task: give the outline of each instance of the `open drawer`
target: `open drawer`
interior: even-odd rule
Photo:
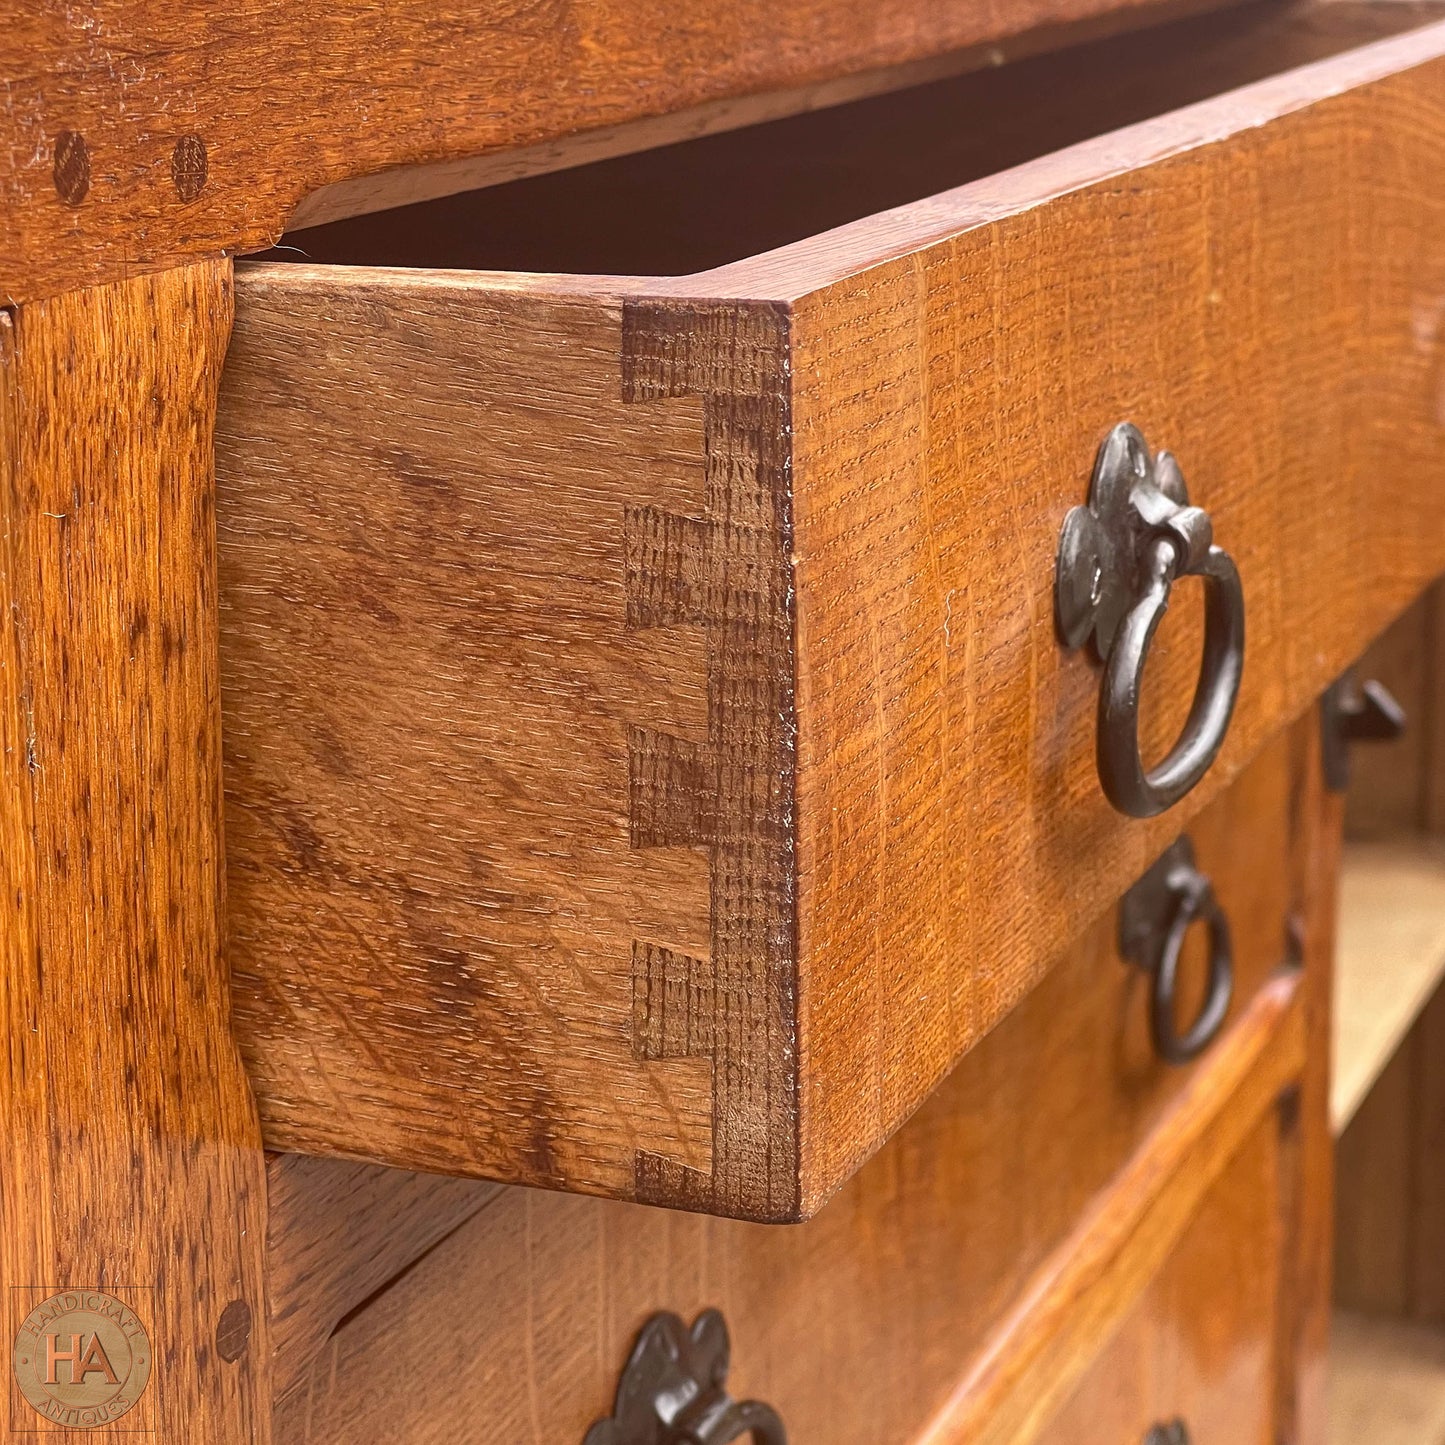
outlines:
[[[243,265],[217,439],[229,909],[236,1025],[271,1145],[780,1221],[811,1214],[1238,771],[1445,565],[1445,171],[1445,24],[1350,48],[1352,40],[1420,20],[1418,6],[1266,6],[842,111],[705,142],[717,187],[708,258],[758,234],[782,241],[823,214],[831,229],[701,272],[663,277],[455,270],[457,260],[514,265],[505,233],[551,214],[550,266],[617,261],[619,236],[687,271],[696,224],[669,239],[666,174],[699,175],[686,149],[624,163],[653,178],[649,211],[617,179],[613,227],[578,231],[592,171],[538,182],[553,209],[488,194],[315,234],[306,249],[337,263]],[[1053,593],[1060,526],[1085,496],[1100,440],[1125,419],[1171,451],[1240,573],[1247,621],[1243,683],[1221,754],[1201,783],[1161,817],[1138,821],[1109,806],[1095,773],[1098,665],[1059,642]],[[1146,672],[1146,750],[1160,755],[1180,726],[1200,663],[1200,618],[1181,608],[1154,644]],[[965,184],[837,227],[837,198],[877,196],[898,178]],[[798,165],[828,186],[768,186]],[[1226,92],[1152,120],[1151,111],[1222,87]]]

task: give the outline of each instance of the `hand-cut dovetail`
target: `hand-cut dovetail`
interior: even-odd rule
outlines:
[[[664,733],[636,727],[629,729],[629,822],[631,843],[634,848],[703,846],[715,843],[719,835],[714,772],[709,747]]]
[[[623,308],[624,398],[637,405],[688,394],[702,395],[706,457],[704,504],[700,518],[638,508],[625,516],[627,619],[632,627],[694,625],[704,630],[707,650],[708,737],[703,744],[635,727],[628,732],[630,829],[633,847],[707,847],[710,873],[710,942],[707,963],[634,943],[634,1046],[644,1058],[654,1049],[702,1052],[713,1061],[713,1150],[709,1175],[645,1150],[636,1156],[636,1194],[641,1200],[765,1219],[795,1218],[799,1203],[793,859],[794,725],[789,482],[790,393],[786,379],[788,313],[771,305],[643,302]]]
[[[635,940],[632,953],[633,1047],[640,1058],[660,1060],[710,1056],[714,1050],[717,1029],[718,989],[711,962],[650,943]]]
[[[53,174],[56,191],[62,201],[69,206],[79,206],[89,190],[91,169],[88,146],[83,136],[78,132],[66,130],[56,136],[53,158]]]
[[[177,140],[173,149],[170,163],[172,180],[179,199],[186,204],[198,198],[205,186],[208,178],[208,151],[204,140],[200,135],[188,134]]]

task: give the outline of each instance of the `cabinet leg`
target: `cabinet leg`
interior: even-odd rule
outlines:
[[[225,958],[212,439],[217,386],[232,319],[231,264],[215,261],[0,311],[0,1003],[7,1058],[0,1075],[0,1267],[7,1387],[0,1439],[108,1428],[175,1445],[249,1445],[270,1440],[264,1267],[265,1179],[257,1112],[232,1038]]]

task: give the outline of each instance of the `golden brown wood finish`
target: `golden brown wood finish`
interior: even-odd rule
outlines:
[[[254,1075],[264,1078],[273,1147],[363,1153],[378,1131],[390,1141],[374,1157],[461,1172],[490,1170],[553,1185],[577,1181],[632,1194],[639,1150],[707,1169],[713,1130],[710,1059],[633,1030],[633,970],[709,955],[712,872],[703,847],[654,846],[669,819],[639,804],[635,846],[628,796],[631,744],[660,732],[700,750],[709,740],[707,644],[702,627],[629,628],[628,541],[652,513],[702,515],[701,402],[689,397],[648,406],[651,427],[634,426],[616,362],[618,313],[598,319],[585,302],[553,303],[525,346],[510,346],[512,307],[462,312],[421,286],[395,329],[349,289],[332,293],[336,372],[317,373],[311,325],[239,327],[230,360],[221,453],[234,459],[221,513],[230,890],[238,1021]],[[280,365],[309,378],[285,405],[289,426],[238,407],[252,376]],[[399,421],[421,394],[436,400],[426,447]],[[494,395],[511,421],[497,434],[475,427],[475,399]],[[630,527],[622,497],[601,481],[625,447]],[[406,1022],[388,1042],[379,1031],[400,1007]],[[533,528],[561,543],[555,551],[533,545]],[[330,971],[339,956],[356,972],[344,982]],[[571,402],[539,409],[542,392]]]
[[[231,1036],[229,991],[221,947],[223,877],[212,452],[213,406],[233,308],[229,263],[211,263],[22,308],[0,318],[0,495],[5,626],[1,630],[4,921],[1,1013],[8,1054],[0,1080],[0,1264],[7,1358],[22,1316],[57,1289],[105,1289],[135,1310],[149,1330],[155,1356],[149,1388],[122,1424],[167,1442],[263,1442],[269,1438],[269,1354],[262,1276],[265,1224],[263,1159],[255,1107]],[[44,1428],[9,1380],[3,1438]]]
[[[654,1309],[721,1305],[733,1326],[737,1390],[769,1399],[783,1412],[797,1441],[860,1445],[912,1441],[944,1398],[968,1354],[986,1345],[984,1331],[1029,1280],[1042,1235],[1014,1254],[1018,1230],[1031,1231],[1058,1208],[1047,1190],[1031,1191],[1025,1211],[1008,1185],[1024,1176],[986,1154],[946,1152],[973,1144],[964,1104],[946,1088],[819,1218],[793,1231],[527,1191],[507,1191],[342,1329],[323,1353],[304,1388],[279,1402],[278,1440],[343,1445],[384,1437],[427,1444],[450,1440],[483,1410],[500,1438],[539,1445],[580,1439],[591,1420],[606,1411],[633,1332]],[[1210,1117],[1215,1123],[1207,1148],[1173,1159],[1179,1170],[1143,1181],[1136,1171],[1098,1207],[1118,1253],[1093,1280],[1081,1281],[1067,1267],[1091,1242],[1066,1230],[1037,1278],[1059,1278],[1069,1304],[1097,1324],[1119,1319],[1128,1310],[1216,1172],[1248,1129],[1251,1106],[1202,1076],[1160,1127],[1171,1136]],[[1302,1046],[1298,1015],[1280,1012],[1288,981],[1262,997],[1228,1042],[1229,1078],[1263,1090]],[[1053,1363],[1081,1373],[1099,1342],[1071,1334],[1073,1356]],[[443,1306],[473,1323],[438,1340],[433,1324]],[[1070,1196],[1083,1180],[1069,1174],[1069,1140],[1055,1136],[1055,1155]],[[1042,1137],[1013,1114],[1009,1125],[1042,1148]],[[1030,1338],[1008,1346],[1034,1350],[1043,1343]]]
[[[1283,719],[1301,712],[1332,676],[1445,563],[1445,522],[1431,500],[1441,475],[1440,347],[1413,332],[1419,291],[1445,292],[1445,259],[1431,238],[1445,195],[1405,136],[1445,131],[1441,26],[1204,105],[940,201],[937,213],[972,213],[973,229],[802,297],[794,309],[795,524],[798,592],[800,949],[810,1005],[803,1024],[804,1175],[811,1189],[839,1176],[931,1086],[930,1056],[941,1068],[1036,979],[1054,944],[1117,892],[1121,862],[1162,845]],[[1242,574],[1249,620],[1245,680],[1229,738],[1210,779],[1168,816],[1143,825],[1115,816],[1099,797],[1092,752],[1097,671],[1054,641],[1051,591],[1058,524],[1105,429],[1124,416],[1174,450]],[[769,269],[793,279],[825,261],[840,276],[866,242],[861,229],[777,256]],[[1175,645],[1150,660],[1155,697],[1183,700],[1193,687],[1194,648]],[[1399,510],[1381,511],[1380,479],[1409,457]],[[866,237],[875,255],[904,228],[892,218]],[[1419,68],[1353,88],[1367,73],[1419,62]],[[1143,145],[1182,154],[1141,167]],[[1293,110],[1305,97],[1340,87],[1345,93]],[[1067,192],[1025,210],[1024,198]],[[892,962],[910,958],[906,984]]]
[[[1189,820],[1445,563],[1445,525],[1431,499],[1440,468],[1439,346],[1417,298],[1445,292],[1437,150],[1445,28],[1432,26],[752,261],[672,282],[266,267],[248,269],[219,432],[232,885],[239,1027],[276,1143],[775,1218],[812,1212]],[[1098,438],[1124,415],[1173,448],[1244,575],[1250,635],[1244,690],[1225,753],[1203,788],[1165,818],[1141,825],[1111,813],[1094,779],[1095,668],[1057,647],[1051,594],[1058,523],[1084,491]],[[1195,639],[1184,616],[1149,665],[1161,734],[1193,685]],[[456,1108],[485,1076],[488,1109]]]
[[[8,52],[0,193],[0,300],[22,301],[207,254],[258,249],[275,240],[297,203],[319,187],[400,167],[453,162],[436,176],[397,176],[401,195],[477,184],[466,158],[526,146],[533,170],[568,163],[560,138],[601,129],[591,151],[622,150],[768,113],[746,100],[770,89],[805,88],[774,108],[804,108],[830,98],[826,82],[1010,39],[1038,27],[1149,15],[1149,0],[1029,0],[1002,8],[982,0],[815,0],[782,8],[760,0],[676,4],[580,0],[562,13],[546,0],[518,0],[483,14],[456,0],[346,0],[321,9],[260,0],[239,17],[223,6],[103,0],[83,27],[67,12],[12,0],[0,14]],[[387,203],[388,182],[376,180],[330,199],[321,216]],[[605,133],[626,123],[666,115],[675,119],[630,138]]]
[[[755,255],[999,172],[1087,139],[1445,16],[1442,0],[1257,0],[999,65],[776,121],[461,194],[292,232],[265,259],[495,271],[680,275]]]
[[[281,1396],[303,1376],[315,1355],[341,1321],[499,1194],[501,1186],[338,1160],[279,1154],[267,1161],[268,1221],[266,1276],[271,1318],[274,1394]]]
[[[1287,1242],[1281,1212],[1290,1188],[1288,1151],[1282,1151],[1278,1116],[1267,1116],[1205,1197],[1204,1204],[1134,1310],[1058,1414],[1038,1437],[1046,1445],[1097,1445],[1101,1442],[1143,1442],[1153,1424],[1183,1419],[1195,1440],[1228,1440],[1234,1445],[1270,1445],[1293,1436],[1282,1433],[1274,1373],[1276,1342],[1273,1332],[1286,1282]]]
[[[1296,979],[1281,979],[1260,1000],[1261,1011],[1271,1006],[1281,1015],[1276,1030],[1242,1027],[1221,1046],[1212,1068],[1201,1075],[1165,1134],[1135,1158],[1062,1246],[1030,1280],[925,1437],[929,1445],[952,1441],[1022,1443],[1033,1439],[1091,1365],[1100,1344],[1125,1320],[1196,1210],[1203,1195],[1283,1089],[1292,1084],[1305,1063],[1303,1016],[1296,1000]]]
[[[1274,975],[1286,951],[1287,869],[1261,870],[1236,840],[1249,827],[1272,858],[1292,858],[1300,771],[1307,761],[1299,736],[1276,746],[1193,829],[1202,865],[1212,873],[1237,932],[1240,998],[1226,1039],[1190,1070],[1164,1068],[1151,1053],[1141,981],[1114,953],[1114,918],[1103,919],[1038,990],[970,1055],[896,1140],[817,1219],[798,1231],[745,1225],[507,1189],[396,1284],[346,1321],[331,1341],[292,1335],[296,1355],[321,1357],[281,1410],[280,1438],[332,1443],[373,1438],[449,1441],[484,1409],[501,1439],[552,1444],[576,1439],[606,1404],[632,1333],[652,1309],[724,1304],[734,1327],[740,1386],[779,1400],[799,1440],[845,1445],[911,1440],[953,1389],[961,1366],[1032,1281],[1070,1275],[1075,1257],[1100,1258],[1082,1243],[1081,1215],[1107,1215],[1124,1250],[1151,1184],[1170,1174],[1169,1162],[1129,1163],[1166,1135],[1186,1195],[1210,1169],[1191,1153],[1189,1120],[1250,1114],[1235,1087],[1258,1074],[1262,1100],[1296,1064],[1302,1036],[1287,1020],[1294,983]],[[441,1298],[475,1324],[446,1340],[444,1358],[425,1364],[437,1344],[430,1324]],[[1144,1265],[1127,1261],[1107,1276],[1133,1287]],[[1190,952],[1187,981],[1197,988],[1204,960]],[[1090,1208],[1104,1190],[1114,1203]]]

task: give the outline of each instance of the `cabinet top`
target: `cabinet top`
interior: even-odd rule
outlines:
[[[0,302],[14,304],[199,257],[262,250],[299,219],[314,222],[816,106],[953,68],[992,62],[1074,36],[1207,6],[1216,0],[1032,0],[1004,7],[984,0],[580,0],[561,10],[546,0],[519,0],[500,12],[463,0],[340,0],[325,5],[253,0],[242,7],[190,0],[99,0],[81,25],[60,8],[0,0],[0,22],[13,57],[0,124]]]

